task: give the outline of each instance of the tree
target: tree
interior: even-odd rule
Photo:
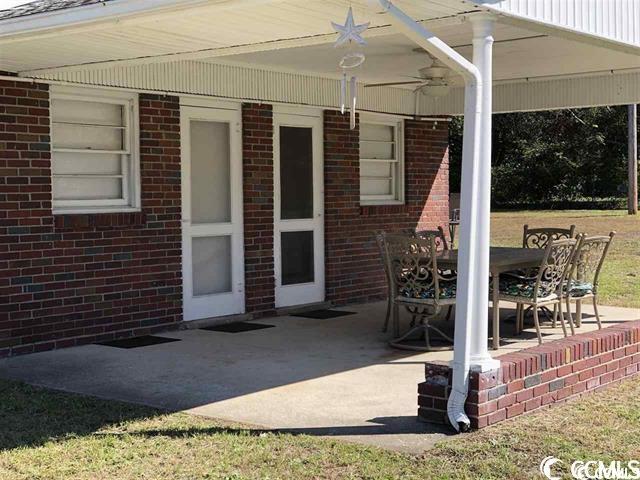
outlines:
[[[601,107],[595,108],[503,114],[495,114],[493,119],[492,180],[492,199],[498,204],[517,202],[537,202],[619,197],[624,194],[627,175],[626,107]],[[463,118],[457,117],[450,124],[450,187],[452,192],[459,192]]]

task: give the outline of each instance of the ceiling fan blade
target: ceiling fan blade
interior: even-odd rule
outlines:
[[[368,84],[364,85],[365,88],[372,87],[390,86],[397,85],[407,85],[414,84],[423,83],[423,80],[419,81],[414,81],[394,82],[380,83]]]

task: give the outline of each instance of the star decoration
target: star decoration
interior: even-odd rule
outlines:
[[[360,35],[369,27],[369,21],[365,24],[356,25],[354,21],[351,7],[350,6],[344,25],[339,25],[331,21],[333,28],[340,34],[334,45],[336,47],[343,45],[344,43],[354,41],[361,45],[365,45],[366,41]]]

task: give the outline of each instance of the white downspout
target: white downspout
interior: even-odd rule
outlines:
[[[482,93],[483,89],[482,75],[477,67],[429,31],[387,0],[376,0],[391,16],[391,23],[405,35],[464,78],[465,86],[465,96],[462,165],[461,214],[457,297],[456,308],[452,389],[448,401],[448,420],[457,431],[467,431],[471,423],[464,410],[468,389],[469,371],[471,367],[471,340],[478,333],[474,327],[474,322],[486,322],[486,307],[481,318],[477,318],[478,304],[477,294],[487,288],[488,268],[485,274],[483,266],[488,263],[488,242],[485,248],[478,248],[474,243],[476,235],[489,227],[480,225],[482,206],[486,201],[485,182],[487,177],[483,173],[481,152],[486,145],[487,128],[482,129],[483,111]],[[486,335],[483,339],[486,348]],[[488,129],[489,143],[491,133]]]

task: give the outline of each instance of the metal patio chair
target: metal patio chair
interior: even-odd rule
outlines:
[[[516,332],[520,333],[524,327],[524,305],[530,306],[532,310],[538,341],[541,345],[542,341],[538,312],[541,307],[554,306],[554,320],[559,316],[564,335],[568,337],[562,310],[563,290],[567,276],[569,272],[578,240],[572,238],[547,242],[543,259],[534,276],[520,275],[513,273],[501,274],[499,299],[515,303],[519,306],[516,321]],[[574,335],[573,325],[570,321],[571,331]]]
[[[450,214],[449,227],[450,241],[453,248],[453,244],[454,246],[456,230],[460,223],[460,209],[453,209]]]
[[[433,236],[435,240],[436,244],[436,248],[438,251],[449,250],[450,247],[445,234],[443,226],[438,226],[436,230],[417,230],[414,234],[418,236],[426,237]]]
[[[385,246],[385,237],[386,233],[383,231],[375,232],[375,237],[382,261],[387,282],[388,291],[387,302],[387,307],[382,332],[387,332],[391,315],[392,301],[391,285],[392,281],[388,267],[387,256]],[[435,240],[437,251],[449,250],[449,247],[443,227],[439,226],[436,230],[423,230],[417,231],[411,230],[407,230],[402,233],[408,236],[418,236],[425,237],[433,236]],[[447,313],[447,321],[450,319],[453,307],[452,305]],[[419,314],[418,310],[410,311],[414,317]]]
[[[583,237],[576,250],[570,271],[568,275],[564,293],[570,320],[573,324],[570,307],[572,302],[576,302],[576,327],[581,327],[581,310],[579,306],[582,300],[591,298],[592,300],[598,328],[603,328],[598,310],[598,286],[600,273],[612,241],[616,233],[611,231],[608,236],[597,236]]]
[[[437,251],[449,250],[453,243],[453,239],[451,240],[451,244],[448,243],[446,237],[443,226],[438,226],[436,230],[421,230],[416,232],[416,235],[421,236],[433,236],[436,243],[436,247]],[[450,321],[453,311],[454,305],[449,305],[447,312],[446,319],[448,321]]]
[[[455,304],[456,294],[457,273],[451,270],[443,271],[439,269],[437,261],[438,251],[436,243],[436,235],[427,235],[422,232],[420,236],[392,235],[385,235],[385,243],[388,266],[392,281],[391,285],[392,313],[394,338],[389,344],[397,348],[424,351],[434,350],[429,337],[433,331],[449,342],[453,342],[452,338],[430,323],[430,320],[438,315],[443,307]],[[400,336],[399,311],[401,305],[414,312],[419,321],[404,334]],[[402,342],[418,332],[424,334],[425,347],[403,344]]]
[[[382,332],[387,332],[391,314],[392,302],[392,289],[391,287],[392,281],[389,269],[385,244],[385,232],[381,231],[375,233],[375,239],[378,247],[384,270],[387,286],[387,307]]]
[[[547,227],[535,228],[529,228],[529,226],[525,224],[523,228],[523,248],[532,248],[545,249],[549,241],[564,239],[574,238],[576,226],[572,224],[568,229],[562,228]]]
[[[526,223],[523,228],[523,240],[522,242],[523,248],[531,248],[544,249],[550,241],[573,238],[575,237],[576,226],[572,225],[568,228],[546,227],[530,228]],[[555,312],[551,312],[545,306],[542,310],[546,317],[552,321],[552,325],[555,329],[556,324],[555,319]],[[535,272],[530,271],[528,272],[521,272],[521,274],[532,276]],[[526,308],[525,315],[531,311],[531,308]],[[520,305],[516,310],[522,309]]]

